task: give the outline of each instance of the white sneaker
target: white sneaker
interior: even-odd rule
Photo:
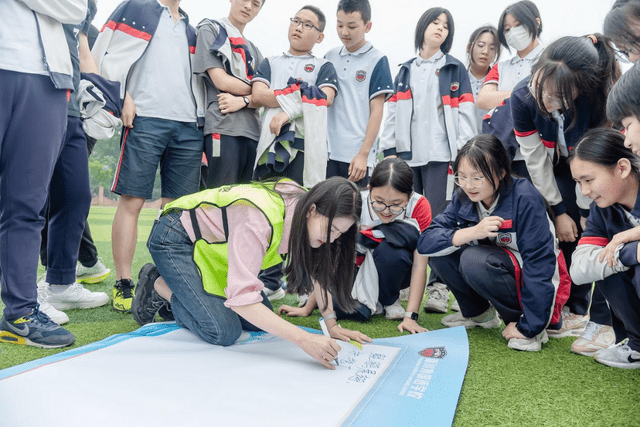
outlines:
[[[493,306],[491,306],[487,311],[477,316],[470,318],[466,318],[459,312],[443,317],[441,323],[445,326],[450,327],[463,326],[466,328],[480,327],[488,329],[500,327],[501,323]]]
[[[575,353],[587,356],[593,356],[600,350],[605,349],[615,344],[615,334],[611,326],[604,325],[589,321],[582,336],[575,341],[571,346],[571,351]]]
[[[549,338],[547,333],[544,329],[543,332],[539,334],[532,338],[527,338],[523,339],[517,338],[511,338],[508,343],[508,347],[516,350],[523,351],[528,351],[535,352],[541,350],[541,344],[548,342]]]
[[[285,297],[285,291],[282,287],[275,291],[264,287],[263,290],[269,301],[272,301],[279,300]]]
[[[398,299],[391,305],[384,307],[385,311],[385,315],[387,319],[392,320],[399,320],[404,319],[405,311],[401,304],[400,299]]]
[[[562,327],[556,330],[547,328],[547,330],[549,337],[556,338],[560,338],[570,336],[581,336],[585,332],[585,328],[589,319],[589,315],[579,315],[570,312],[568,307],[562,307]]]
[[[424,308],[425,312],[431,312],[446,313],[448,310],[449,292],[445,284],[437,282],[435,282],[428,286],[427,287],[428,300],[425,303]]]
[[[454,298],[454,300],[451,305],[451,310],[456,312],[460,311],[459,303],[458,303],[457,299]]]
[[[594,359],[598,362],[608,366],[626,369],[640,369],[640,352],[631,349],[628,345],[628,340],[625,340],[614,346],[599,351],[594,355]]]
[[[39,306],[39,311],[44,313],[48,315],[50,319],[59,325],[65,324],[70,320],[67,314],[63,312],[58,310],[47,302],[47,298],[45,290],[45,286],[49,286],[45,281],[43,286],[40,284],[42,281],[38,283],[38,290],[37,299]]]
[[[407,288],[401,289],[399,295],[400,302],[401,301],[408,301],[409,297],[409,293],[410,289],[408,286]]]
[[[110,274],[111,270],[106,267],[102,262],[99,257],[95,265],[91,267],[86,267],[78,262],[76,270],[76,278],[77,282],[91,284],[98,283],[105,280]]]
[[[76,282],[60,289],[55,289],[56,285],[48,285],[44,290],[46,294],[46,298],[47,302],[57,309],[84,308],[93,308],[103,306],[109,302],[109,298],[107,294],[103,292],[92,292],[84,288],[81,284]]]
[[[303,295],[301,294],[297,294],[298,306],[299,307],[303,307],[307,302],[309,298],[309,295],[307,294]]]

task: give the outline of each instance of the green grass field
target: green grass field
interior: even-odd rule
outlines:
[[[499,330],[474,329],[468,331],[470,350],[469,365],[453,426],[639,426],[637,410],[640,406],[640,371],[629,371],[601,366],[590,358],[573,354],[570,349],[573,338],[551,339],[539,353],[518,352],[507,348]],[[72,348],[103,339],[114,334],[129,332],[139,328],[131,315],[115,312],[109,306],[88,310],[67,310],[71,322],[64,326],[76,335],[76,342]],[[104,264],[113,269],[110,239],[111,224],[115,208],[92,207],[89,219],[93,236]],[[9,367],[62,351],[0,344],[0,370]],[[378,316],[367,323],[341,321],[344,327],[360,330],[373,338],[398,336],[397,322],[387,320],[382,316]],[[138,242],[132,271],[137,272],[143,264],[151,261],[145,243],[157,211],[144,209],[139,223]],[[430,330],[443,328],[439,320],[445,315],[427,314],[421,311],[419,323]],[[309,318],[291,318],[292,323],[318,329],[318,310]],[[107,292],[110,296],[115,278],[111,277],[102,283],[86,287],[92,290]],[[125,376],[128,369],[136,369],[131,366],[103,366]],[[295,297],[289,296],[276,303],[276,307],[283,303],[295,305]]]

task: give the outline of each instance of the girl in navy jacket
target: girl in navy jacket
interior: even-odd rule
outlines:
[[[635,369],[640,369],[640,276],[639,272],[640,210],[640,160],[624,144],[624,135],[612,129],[596,129],[586,134],[573,151],[570,158],[571,174],[580,185],[582,194],[593,199],[583,235],[573,255],[571,267],[571,275],[575,283],[590,286],[594,281],[607,300],[614,314],[614,328],[618,344],[598,351],[594,357],[596,361],[612,367]]]
[[[455,181],[459,188],[446,210],[435,218],[431,225],[421,236],[418,243],[418,253],[429,256],[431,266],[454,294],[459,303],[461,312],[444,317],[441,322],[446,326],[456,326],[494,328],[501,326],[496,309],[506,324],[502,334],[509,341],[508,346],[518,350],[539,351],[542,343],[548,340],[545,330],[550,323],[557,328],[561,323],[560,311],[568,295],[569,280],[563,256],[557,246],[553,224],[547,214],[544,200],[528,180],[511,176],[510,159],[500,140],[491,135],[483,134],[473,138],[459,151],[453,167]]]

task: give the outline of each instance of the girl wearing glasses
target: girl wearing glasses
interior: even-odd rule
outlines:
[[[603,26],[604,34],[611,38],[614,42],[619,51],[627,60],[636,63],[640,57],[640,0],[617,0],[605,18]]]
[[[588,216],[588,211],[579,211],[575,184],[566,159],[573,147],[587,130],[607,124],[605,111],[607,95],[611,87],[619,76],[619,69],[610,40],[602,35],[597,34],[583,37],[563,37],[549,45],[533,68],[530,78],[519,83],[512,93],[511,102],[516,138],[526,162],[533,184],[542,195],[553,211],[556,231],[561,246],[568,263],[576,247],[579,234],[580,218]],[[573,285],[563,321],[563,329],[548,331],[551,337],[580,336],[584,331],[590,316],[591,320],[601,325],[611,325],[611,315],[604,298],[597,288],[594,293],[590,311],[591,287]],[[581,354],[586,354],[581,348],[571,348]]]
[[[430,227],[420,236],[417,248],[419,253],[430,257],[430,266],[450,289],[458,301],[461,311],[444,317],[441,322],[446,326],[497,328],[501,325],[496,310],[507,325],[502,332],[510,348],[526,351],[539,351],[548,338],[545,330],[549,324],[561,323],[561,308],[568,295],[570,281],[564,259],[556,243],[554,226],[547,213],[544,199],[527,179],[511,177],[510,160],[500,140],[492,135],[482,134],[473,138],[459,151],[453,166],[454,180],[458,188],[451,203],[443,213],[435,217]]]
[[[419,308],[424,294],[426,279],[427,258],[418,254],[416,248],[419,235],[428,227],[431,221],[431,211],[429,203],[425,197],[413,191],[413,172],[406,162],[397,158],[389,158],[379,163],[373,171],[367,190],[361,193],[363,203],[361,217],[361,230],[358,237],[357,255],[358,272],[355,279],[352,295],[358,302],[355,312],[349,313],[343,311],[334,303],[334,309],[339,319],[347,318],[363,321],[368,320],[372,315],[384,313],[389,320],[402,320],[397,329],[414,333],[428,331],[417,323]],[[309,316],[316,306],[315,299],[312,294],[306,304],[300,308],[281,306],[279,312],[294,316]],[[406,312],[400,303],[399,296],[400,290],[410,288],[409,299]]]

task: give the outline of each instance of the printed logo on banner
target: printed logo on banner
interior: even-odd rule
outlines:
[[[502,233],[498,235],[498,241],[503,244],[510,244],[512,241],[511,233]]]
[[[459,82],[453,82],[452,84],[451,82],[450,90],[453,92],[457,91],[459,88]]]
[[[356,73],[355,77],[358,82],[363,82],[366,78],[366,71],[362,70],[357,70]]]
[[[431,348],[427,348],[419,352],[420,355],[424,357],[433,358],[437,358],[441,359],[445,357],[447,353],[446,351],[446,347],[435,347]]]
[[[309,73],[313,72],[313,71],[315,68],[314,64],[306,64],[304,68],[305,71]]]

